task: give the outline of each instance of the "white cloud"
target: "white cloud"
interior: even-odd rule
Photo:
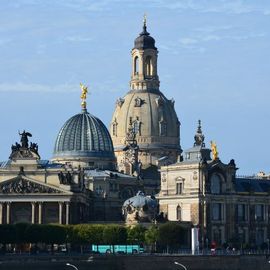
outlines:
[[[94,39],[90,37],[76,36],[66,36],[68,37],[64,37],[63,40],[71,42],[88,42],[93,40]]]
[[[255,1],[251,2],[240,0],[217,0],[213,1],[205,0],[181,0],[183,1],[173,0],[168,1],[166,0],[160,0],[153,4],[157,7],[183,11],[186,10],[191,10],[204,13],[204,12],[215,13],[239,14],[242,14],[256,12],[266,15],[269,15],[269,11],[270,7],[269,4],[260,5]]]
[[[185,46],[193,45],[199,42],[198,41],[198,40],[194,38],[190,38],[188,37],[186,38],[182,38],[180,39],[180,43]]]
[[[9,83],[1,83],[0,86],[0,92],[27,92],[74,92],[78,91],[78,85],[64,84],[56,85],[50,86],[52,85],[39,84],[18,82],[13,84]]]

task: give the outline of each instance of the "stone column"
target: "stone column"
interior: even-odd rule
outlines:
[[[59,224],[62,224],[62,217],[63,207],[63,203],[61,202],[59,202]]]
[[[3,222],[3,204],[1,201],[0,206],[0,224],[4,223]]]
[[[32,212],[31,219],[31,223],[34,224],[35,222],[35,205],[36,203],[35,202],[31,202]]]
[[[10,204],[12,203],[8,202],[6,204],[6,223],[9,224],[10,222]]]
[[[38,224],[42,224],[42,202],[39,202],[38,205]]]
[[[69,224],[69,209],[70,211],[69,206],[70,206],[68,201],[67,203],[66,201],[66,224]]]

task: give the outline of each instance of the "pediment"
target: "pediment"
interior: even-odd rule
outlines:
[[[55,187],[33,180],[21,175],[18,175],[17,177],[10,179],[0,183],[0,194],[53,194],[70,193]]]

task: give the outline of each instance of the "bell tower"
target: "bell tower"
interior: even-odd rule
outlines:
[[[132,56],[132,71],[130,85],[131,90],[159,90],[159,78],[157,72],[157,61],[158,51],[155,45],[155,40],[150,35],[147,31],[146,16],[144,16],[143,25],[143,30],[135,40],[134,47],[131,52]]]

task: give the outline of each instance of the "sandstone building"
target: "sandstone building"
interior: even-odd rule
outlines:
[[[200,229],[200,243],[202,247],[213,241],[219,244],[235,239],[242,243],[253,243],[260,244],[270,239],[270,180],[266,175],[262,174],[256,178],[240,178],[236,176],[237,168],[233,159],[226,164],[220,160],[214,142],[210,150],[205,144],[200,121],[194,139],[194,145],[185,151],[183,157],[180,142],[180,122],[175,111],[174,99],[168,100],[160,90],[160,83],[158,73],[158,50],[153,37],[147,32],[146,21],[144,21],[143,30],[135,40],[131,55],[131,73],[130,88],[124,97],[117,100],[110,127],[110,134],[101,120],[89,113],[86,104],[87,87],[81,85],[82,93],[81,111],[68,119],[57,134],[52,160],[46,161],[40,158],[37,144],[29,141],[31,134],[25,131],[20,133],[21,141],[11,146],[11,153],[8,161],[0,162],[0,222],[5,224],[18,222],[43,223],[58,223],[63,224],[89,222],[122,221],[122,206],[125,201],[124,209],[131,219],[152,220],[157,210],[148,211],[153,201],[150,195],[156,195],[159,202],[159,210],[169,221],[189,222]],[[146,196],[139,194],[135,196],[140,189]]]

